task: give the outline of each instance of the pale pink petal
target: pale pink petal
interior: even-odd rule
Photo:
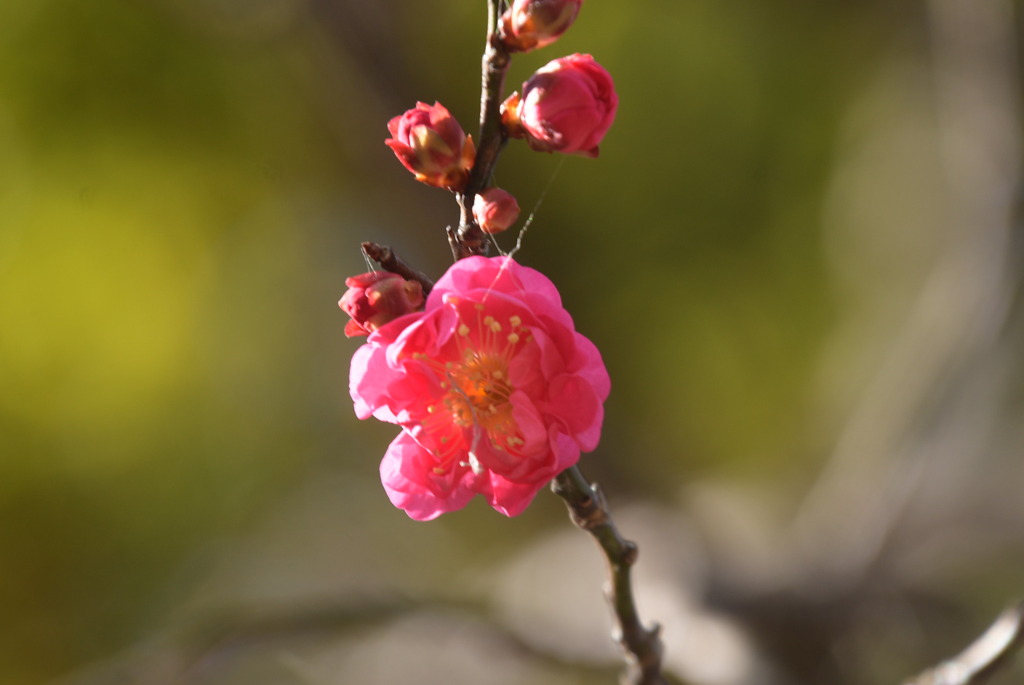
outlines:
[[[387,422],[396,422],[395,416],[387,406],[388,395],[388,383],[392,376],[384,359],[386,352],[384,348],[369,343],[363,345],[354,353],[350,370],[350,394],[354,403],[355,412],[358,418],[365,419],[372,415],[379,420]]]
[[[476,493],[462,481],[454,482],[445,495],[440,495],[433,489],[424,485],[420,478],[410,478],[408,473],[410,465],[424,462],[425,451],[403,431],[390,445],[381,463],[380,470],[382,483],[389,498],[395,506],[405,511],[412,519],[422,521],[434,519],[441,514],[463,508]]]
[[[510,517],[516,516],[524,511],[545,483],[525,484],[512,482],[496,474],[492,474],[486,482],[481,482],[480,491],[490,506],[500,513]]]
[[[561,432],[553,433],[551,441],[551,448],[555,458],[555,468],[554,466],[552,477],[576,464],[579,460],[580,454],[580,448],[576,441],[571,437]]]

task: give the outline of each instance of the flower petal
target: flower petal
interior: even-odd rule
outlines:
[[[413,519],[423,521],[433,519],[444,513],[461,509],[471,500],[475,493],[455,472],[451,472],[451,480],[447,488],[430,487],[425,483],[432,475],[416,469],[430,462],[430,455],[403,431],[390,445],[380,465],[381,480],[388,497],[395,506],[403,510]]]
[[[365,419],[374,416],[379,420],[387,422],[396,422],[395,416],[386,405],[390,396],[388,386],[391,375],[385,359],[387,349],[367,342],[358,349],[353,356],[350,369],[350,394],[354,403],[355,412],[358,418]]]
[[[504,515],[510,517],[517,516],[525,510],[545,483],[527,484],[512,482],[496,474],[491,474],[490,478],[480,484],[480,492],[492,508]]]
[[[578,461],[581,451],[594,450],[599,440],[610,383],[602,358],[595,345],[577,332],[551,280],[507,257],[471,257],[458,262],[436,283],[423,310],[398,318],[374,331],[353,357],[349,388],[360,418],[371,416],[402,425],[402,433],[392,442],[381,464],[382,481],[391,501],[420,521],[464,507],[475,493],[481,494],[497,511],[510,516],[520,513],[549,479]]]
[[[591,451],[597,446],[603,420],[603,405],[588,381],[578,376],[562,375],[551,381],[548,396],[548,406],[550,413],[561,421],[570,435],[574,436],[583,451]]]

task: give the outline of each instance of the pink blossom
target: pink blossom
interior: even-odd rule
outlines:
[[[520,208],[514,196],[499,187],[491,187],[476,195],[473,202],[472,211],[475,220],[484,232],[492,234],[504,231],[516,222],[520,213]]]
[[[420,181],[438,187],[460,190],[465,186],[475,155],[475,147],[472,140],[444,106],[437,102],[432,106],[418,101],[416,107],[389,121],[388,129],[392,137],[384,142],[394,151],[400,162]]]
[[[524,136],[534,150],[576,153],[595,158],[598,154],[598,146],[612,124],[617,110],[618,99],[611,76],[589,54],[575,54],[554,60],[533,74],[523,86],[522,95],[514,94],[503,104],[504,121],[511,134]]]
[[[347,278],[345,284],[349,288],[338,303],[340,308],[352,318],[345,326],[345,334],[349,337],[366,335],[389,322],[422,306],[424,301],[422,286],[417,281],[408,281],[399,275],[384,271],[375,271]]]
[[[350,390],[359,418],[373,417],[402,426],[402,431],[389,447],[380,466],[383,485],[392,503],[420,521],[464,507],[473,496],[480,493],[494,509],[510,517],[521,513],[541,488],[559,472],[577,463],[581,451],[592,451],[598,443],[610,381],[597,347],[577,332],[553,284],[545,276],[506,257],[487,258],[476,256],[456,262],[432,289],[423,312],[410,313],[376,330],[352,358]]]
[[[507,46],[513,50],[525,51],[551,44],[568,29],[577,17],[583,0],[515,0],[502,17],[502,32]]]

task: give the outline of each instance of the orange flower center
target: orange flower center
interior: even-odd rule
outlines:
[[[456,339],[459,355],[457,360],[432,364],[443,379],[440,386],[446,391],[438,400],[427,407],[428,419],[423,425],[427,431],[436,434],[439,447],[435,455],[439,462],[434,472],[445,473],[454,457],[468,451],[469,465],[477,469],[476,452],[482,439],[493,449],[515,455],[524,442],[518,433],[518,427],[513,417],[510,399],[514,389],[509,379],[509,363],[522,343],[530,339],[523,331],[520,316],[511,316],[503,324],[490,315],[478,317],[484,306],[477,304],[474,309],[479,313],[473,329],[463,321],[458,327]]]

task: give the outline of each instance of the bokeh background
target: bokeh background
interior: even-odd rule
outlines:
[[[356,421],[347,394],[347,362],[356,347],[336,306],[345,276],[365,270],[358,241],[383,242],[435,277],[451,262],[443,229],[458,218],[450,195],[415,183],[383,144],[386,121],[418,101],[442,101],[471,132],[475,126],[486,3],[396,0],[9,0],[0,4],[0,610],[0,682],[4,685],[482,683],[588,684],[614,682],[618,664],[601,598],[602,562],[591,542],[567,522],[561,501],[543,491],[525,515],[508,521],[480,503],[423,525],[389,506],[376,470],[394,427]],[[555,280],[580,330],[600,346],[614,380],[602,445],[581,464],[605,489],[626,535],[639,541],[638,593],[644,618],[662,622],[672,679],[697,685],[894,683],[961,649],[1024,589],[1024,359],[1019,216],[1021,12],[1010,0],[590,2],[559,44],[513,60],[510,90],[546,61],[570,52],[591,52],[615,76],[622,106],[599,159],[561,158],[509,145],[497,181],[536,214],[518,258]],[[997,682],[1020,682],[1020,666]]]

